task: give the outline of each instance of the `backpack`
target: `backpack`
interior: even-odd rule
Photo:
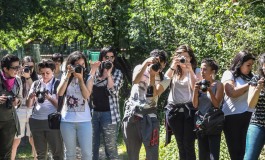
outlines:
[[[221,134],[224,125],[225,117],[223,112],[221,109],[217,109],[211,108],[204,116],[200,113],[202,112],[197,111],[195,115],[196,115],[196,122],[197,134],[201,135],[199,136],[208,135],[216,135]]]

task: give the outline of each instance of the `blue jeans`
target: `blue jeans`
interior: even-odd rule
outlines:
[[[247,133],[246,144],[246,148],[244,158],[244,160],[258,160],[260,154],[263,147],[265,143],[265,127],[258,126],[254,124],[250,124]]]
[[[64,143],[65,143],[66,155],[66,160],[75,160],[76,158],[76,139],[77,139],[80,145],[82,157],[82,160],[92,160],[92,128],[90,120],[89,122],[61,122],[61,126],[60,128]]]
[[[101,134],[103,134],[105,149],[106,154],[107,158],[112,160],[119,159],[118,157],[117,144],[117,124],[112,124],[111,115],[111,113],[109,112],[100,112],[94,111],[93,114],[92,118],[93,134],[93,160],[98,160],[99,158],[99,154],[100,140]]]

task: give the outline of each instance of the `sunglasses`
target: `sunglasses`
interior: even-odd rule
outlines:
[[[14,67],[10,66],[9,68],[14,70],[17,71],[21,68],[20,66],[16,66]]]
[[[114,56],[105,56],[105,59],[114,59]]]

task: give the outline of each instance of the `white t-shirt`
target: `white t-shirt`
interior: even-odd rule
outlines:
[[[224,98],[223,107],[222,109],[225,115],[230,115],[243,113],[247,111],[252,112],[255,110],[250,108],[249,107],[247,102],[248,96],[248,92],[246,92],[240,96],[235,98],[229,97],[225,94]],[[229,72],[228,70],[223,73],[223,75],[221,81],[223,83],[230,80],[235,81],[235,87],[240,86],[245,84],[249,82],[245,81],[240,77],[237,77],[235,80],[233,75],[230,70]]]
[[[52,113],[56,112],[57,109],[56,108],[49,100],[45,99],[46,100],[42,103],[38,103],[37,98],[36,96],[35,98],[36,105],[33,109],[32,116],[32,118],[40,120],[44,120],[48,119],[48,115]],[[56,84],[52,82],[56,82],[54,80],[54,76],[48,83],[44,83],[42,79],[39,80],[41,85],[40,88],[44,88],[50,92],[52,98],[56,99],[56,94],[51,93],[53,92],[54,84]],[[28,95],[29,95],[35,90],[34,87],[34,83],[36,83],[35,81],[31,86],[31,88]]]
[[[83,98],[79,84],[77,78],[73,78],[67,89],[67,90],[64,101],[63,108],[61,113],[62,115],[62,120],[60,121],[67,122],[84,122],[91,121],[91,116],[88,100]],[[63,73],[62,80],[64,79],[66,75],[64,74]],[[89,77],[86,83],[88,83],[88,80],[92,77]]]
[[[192,102],[193,92],[192,88],[191,87],[190,82],[191,78],[190,77],[191,75],[189,74],[181,80],[177,79],[177,75],[175,73],[172,79],[172,82],[169,95],[168,98],[168,103],[171,104],[179,104],[183,103]],[[195,75],[200,74],[200,68],[196,68],[195,71]],[[200,80],[196,77],[198,76],[194,77],[198,80]]]
[[[142,106],[145,108],[147,108],[156,107],[158,99],[158,96],[152,97],[150,98],[146,97],[147,90],[149,81],[149,74],[147,70],[146,70],[141,78],[140,82],[138,84],[134,84],[132,87],[130,96],[129,101],[135,106]],[[164,90],[167,88],[170,81],[171,80],[166,77],[165,76],[163,81],[161,81],[159,76],[156,76],[155,79],[155,84],[160,84],[163,86]],[[141,66],[142,65],[139,65],[135,67],[134,72],[138,71]],[[149,115],[151,116],[155,116],[157,115],[151,114]]]

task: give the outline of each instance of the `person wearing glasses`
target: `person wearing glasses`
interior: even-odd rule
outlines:
[[[57,111],[58,103],[58,97],[56,93],[59,84],[59,80],[54,77],[53,73],[55,69],[55,64],[52,60],[48,59],[42,59],[38,64],[39,74],[40,72],[41,78],[33,82],[29,91],[27,99],[27,106],[30,107],[34,106],[31,117],[29,119],[29,123],[31,131],[33,138],[38,160],[46,160],[47,158],[48,147],[52,154],[54,160],[64,160],[64,150],[62,138],[60,130],[50,129],[48,123],[48,115]]]
[[[116,68],[116,54],[115,50],[111,47],[106,47],[100,50],[99,60],[101,64],[96,74],[94,82],[92,95],[93,111],[92,119],[93,131],[93,160],[98,160],[99,158],[100,137],[102,137],[104,142],[106,155],[108,159],[119,159],[118,155],[117,146],[117,141],[118,129],[120,120],[119,103],[119,91],[122,86],[123,82],[123,76],[122,71]]]
[[[26,105],[26,99],[28,95],[29,90],[33,82],[34,81],[38,80],[38,76],[35,70],[35,62],[32,56],[27,56],[22,59],[22,67],[21,76],[20,76],[22,81],[23,91],[22,93],[23,97],[22,103],[20,107],[16,110],[19,119],[21,132],[21,135],[15,137],[12,148],[12,155],[11,160],[15,160],[17,149],[21,141],[21,138],[25,136],[25,134],[29,137],[29,141],[32,147],[32,153],[34,157],[35,160],[36,158],[36,154],[32,136],[31,135],[30,129],[29,125],[28,120],[32,113],[32,107],[28,108]]]
[[[91,114],[90,110],[89,103],[90,96],[92,92],[93,82],[96,70],[100,64],[100,62],[95,62],[91,63],[91,69],[89,75],[87,73],[88,64],[85,55],[79,51],[75,51],[70,54],[67,59],[65,68],[66,72],[62,76],[62,78],[57,91],[59,97],[65,94],[62,112],[61,128],[60,128],[63,139],[65,146],[66,152],[66,160],[76,160],[76,141],[77,139],[81,149],[82,160],[92,160],[92,135]]]
[[[1,62],[0,83],[0,159],[11,159],[11,154],[12,146],[14,139],[15,135],[19,136],[20,134],[20,128],[19,121],[17,116],[17,112],[15,111],[15,107],[20,107],[22,100],[22,84],[21,79],[17,75],[20,69],[20,65],[19,58],[16,56],[11,54],[7,54],[2,58]]]
[[[226,71],[223,74],[221,81],[224,85],[225,94],[223,102],[222,110],[225,116],[224,131],[225,136],[227,145],[231,160],[243,160],[245,152],[246,140],[246,136],[251,116],[254,109],[249,107],[247,102],[248,98],[249,82],[253,76],[252,71],[252,67],[254,63],[255,57],[247,51],[240,51],[236,55],[232,61],[230,68]]]
[[[246,147],[245,151],[244,160],[258,160],[262,149],[265,143],[265,133],[264,135],[265,127],[265,90],[264,86],[265,68],[265,53],[264,53],[259,56],[259,59],[258,74],[253,77],[249,83],[250,85],[248,92],[248,103],[249,107],[255,109],[252,115],[250,123],[248,128],[246,140]]]
[[[192,103],[192,99],[195,82],[201,79],[200,71],[196,68],[197,64],[196,58],[192,49],[192,48],[186,45],[180,45],[176,50],[170,67],[167,71],[165,75],[172,79],[170,87],[170,92],[168,98],[168,103],[166,107],[166,123],[171,129],[176,139],[179,152],[179,156],[181,160],[196,160],[195,149],[195,140],[196,136],[194,131],[194,121],[195,109]]]
[[[51,59],[54,61],[55,65],[54,77],[58,79],[61,79],[61,77],[63,73],[62,69],[61,69],[63,62],[63,55],[59,53],[54,53],[51,58]]]
[[[156,49],[150,52],[150,57],[145,60],[142,64],[138,65],[134,68],[133,75],[133,84],[130,96],[128,100],[125,104],[125,111],[123,121],[123,135],[126,146],[128,156],[129,160],[139,160],[139,154],[142,144],[144,145],[146,153],[146,159],[151,160],[158,160],[159,156],[159,121],[157,115],[157,106],[158,98],[168,86],[170,80],[165,77],[162,73],[162,71],[166,64],[167,60],[167,53],[162,50]]]

